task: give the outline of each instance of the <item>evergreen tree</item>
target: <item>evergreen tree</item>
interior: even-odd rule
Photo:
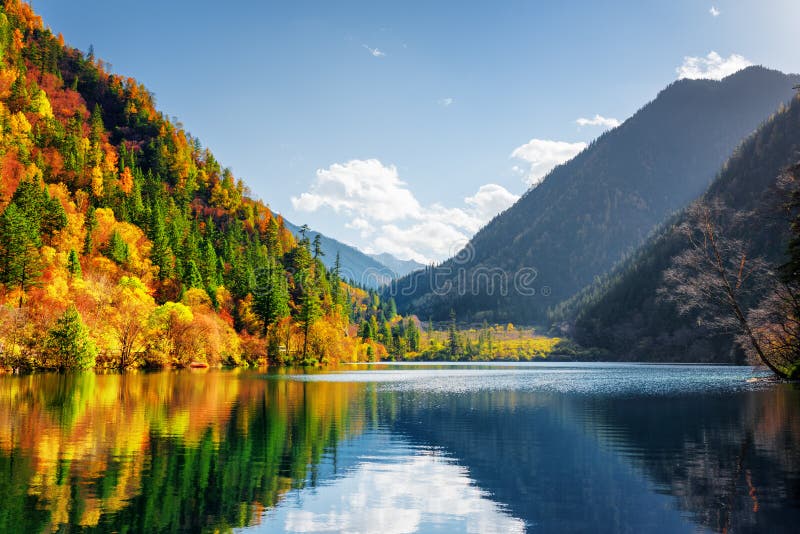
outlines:
[[[82,271],[78,255],[75,249],[70,249],[67,262],[67,269],[71,277],[76,278],[82,278]]]
[[[414,319],[408,319],[408,324],[406,330],[406,337],[408,349],[413,352],[418,352],[420,349],[420,333],[418,328]]]
[[[381,342],[387,347],[387,349],[391,350],[392,344],[392,334],[391,327],[388,321],[383,321],[382,326],[380,337]]]
[[[262,336],[266,336],[269,327],[276,322],[289,314],[289,293],[283,270],[273,263],[264,268],[258,269],[255,276],[256,280],[253,292],[254,305],[253,310],[263,322]]]
[[[111,235],[108,243],[103,251],[107,257],[119,264],[124,264],[128,261],[129,251],[127,243],[122,238],[118,231],[114,230]]]
[[[456,316],[455,311],[451,309],[450,316],[450,323],[448,335],[448,347],[450,356],[454,359],[458,356],[459,352],[459,345],[458,332],[456,322]]]
[[[165,223],[162,209],[160,203],[156,203],[152,208],[149,229],[150,229],[149,236],[153,244],[151,251],[151,260],[153,264],[159,268],[159,280],[165,280],[171,277],[172,271],[171,251],[168,242],[165,227]]]
[[[21,210],[17,207],[16,203],[11,203],[0,216],[0,282],[9,287],[18,287],[21,292],[19,299],[19,305],[21,309],[23,302],[23,295],[34,285],[41,274],[42,265],[38,249],[38,235],[35,234],[31,225]]]
[[[26,218],[30,232],[38,236],[41,232],[43,215],[46,207],[46,202],[49,198],[43,190],[43,185],[39,179],[32,180],[27,179],[20,182],[12,197],[11,202],[16,205],[21,214]]]
[[[194,260],[190,260],[187,264],[184,279],[184,285],[188,288],[204,288],[203,280],[202,276],[198,267]]]
[[[45,342],[45,350],[56,368],[62,371],[88,369],[94,366],[97,353],[97,348],[90,336],[87,328],[74,305],[70,305],[54,326],[48,333]]]
[[[300,326],[303,332],[303,360],[305,361],[308,351],[309,332],[313,324],[321,315],[321,309],[319,295],[313,273],[307,273],[302,278],[302,288],[299,300],[299,313],[297,319]]]
[[[379,331],[379,326],[376,318],[374,315],[369,318],[369,325],[370,339],[377,340]]]
[[[217,254],[211,241],[207,240],[203,248],[202,269],[203,280],[207,288],[215,288],[220,285],[217,271],[218,261]]]
[[[373,338],[372,333],[370,327],[370,323],[368,320],[364,320],[360,325],[359,330],[359,335],[364,342]]]
[[[279,227],[275,218],[271,217],[267,226],[266,244],[270,254],[275,258],[279,258],[283,256],[283,252],[279,236]]]
[[[313,241],[313,255],[314,259],[320,258],[325,255],[322,250],[321,243],[321,238],[320,234],[316,234]]]
[[[66,227],[68,222],[66,213],[58,199],[50,196],[46,191],[43,200],[43,210],[41,222],[41,232],[48,237],[48,240],[57,232]]]

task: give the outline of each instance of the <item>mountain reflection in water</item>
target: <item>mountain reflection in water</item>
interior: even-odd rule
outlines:
[[[385,366],[331,373],[181,372],[119,375],[42,375],[0,377],[0,532],[49,532],[75,527],[90,531],[168,532],[234,530],[314,532],[501,532],[587,530],[596,532],[687,531],[790,532],[800,521],[800,392],[790,384],[748,384],[749,368],[671,366],[535,365]]]

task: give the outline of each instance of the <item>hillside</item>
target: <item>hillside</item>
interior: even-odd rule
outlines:
[[[639,360],[740,362],[742,353],[735,349],[732,335],[716,334],[697,324],[697,315],[679,316],[673,304],[657,298],[657,291],[663,282],[663,274],[673,258],[689,247],[685,237],[675,230],[687,217],[681,213],[644,247],[640,252],[610,275],[605,282],[586,289],[564,312],[565,317],[577,313],[573,335],[583,345],[608,349],[613,358]],[[707,203],[721,201],[741,215],[725,222],[724,235],[747,242],[749,257],[763,257],[773,265],[784,264],[789,230],[787,222],[780,214],[780,205],[787,200],[777,189],[779,175],[800,160],[800,97],[795,97],[788,108],[781,110],[738,148],[701,199]]]
[[[570,297],[640,246],[655,227],[704,191],[733,149],[780,105],[792,97],[792,87],[800,78],[753,66],[719,81],[685,79],[673,83],[622,125],[602,135],[577,157],[553,170],[542,182],[478,232],[460,255],[435,268],[399,280],[392,288],[400,312],[408,311],[442,320],[454,309],[460,319],[544,323],[547,309]],[[514,289],[515,274],[524,287],[535,294]],[[506,279],[507,296],[498,280]]]
[[[384,348],[349,335],[350,317],[356,317],[369,295],[342,282],[341,273],[322,264],[320,243],[296,237],[264,203],[250,199],[246,185],[215,159],[211,151],[156,109],[153,95],[136,80],[108,72],[105,62],[65,44],[63,36],[53,34],[25,2],[6,0],[0,8],[0,355],[0,367],[66,369],[94,367],[184,366],[195,360],[211,364],[336,362],[378,357]]]

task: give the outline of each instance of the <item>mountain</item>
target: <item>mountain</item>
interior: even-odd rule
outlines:
[[[388,253],[384,253],[380,254],[373,254],[369,256],[389,268],[394,274],[394,278],[398,278],[419,270],[424,269],[425,265],[413,260],[401,260]]]
[[[212,152],[156,107],[153,95],[137,80],[110,72],[106,63],[65,44],[63,36],[55,36],[27,2],[7,0],[0,5],[0,273],[0,368],[84,369],[94,367],[185,366],[196,360],[209,364],[302,363],[353,361],[386,353],[377,343],[348,335],[351,319],[360,320],[368,293],[343,283],[338,273],[325,269],[309,239],[296,239],[280,217],[264,203],[249,197],[244,182],[217,161]]]
[[[349,280],[361,287],[376,289],[388,283],[398,276],[394,270],[375,258],[362,252],[356,248],[329,237],[311,229],[307,232],[308,238],[313,239],[316,235],[320,235],[321,248],[325,255],[322,258],[322,262],[330,269],[334,267],[337,254],[339,254],[340,260],[341,277],[345,280]],[[296,236],[300,236],[301,228],[284,219],[285,226]]]
[[[682,212],[652,238],[637,254],[613,271],[604,281],[586,289],[568,305],[576,316],[573,336],[582,345],[607,349],[613,358],[631,360],[741,362],[741,352],[736,349],[731,335],[714,333],[697,324],[697,315],[679,316],[673,304],[657,298],[657,290],[662,284],[664,271],[675,257],[688,247],[687,238],[675,230],[687,218]],[[787,197],[778,188],[778,177],[800,161],[800,96],[796,96],[788,107],[781,110],[738,148],[701,199],[708,204],[718,201],[735,210],[738,216],[724,221],[721,234],[734,239],[740,239],[748,244],[748,258],[762,257],[774,265],[784,264],[789,226],[778,210]],[[568,318],[572,313],[566,309],[563,317]],[[767,288],[760,288],[762,298]]]
[[[335,239],[310,229],[307,234],[312,240],[315,235],[320,235],[320,241],[322,249],[325,254],[322,258],[323,263],[330,269],[334,267],[336,257],[339,253],[341,274],[343,279],[352,281],[362,287],[376,289],[391,282],[392,280],[424,268],[425,266],[413,260],[401,260],[388,253],[376,254],[367,254],[353,246],[345,244]],[[284,219],[284,225],[296,236],[302,235],[300,227]]]
[[[479,231],[460,254],[438,266],[397,280],[389,289],[395,297],[399,310],[444,320],[453,308],[460,319],[538,323],[546,320],[547,309],[572,296],[641,245],[657,225],[701,195],[735,147],[793,94],[792,87],[800,78],[760,67],[749,67],[720,81],[684,79],[674,82],[620,126],[603,134],[572,160],[554,169],[545,180]]]

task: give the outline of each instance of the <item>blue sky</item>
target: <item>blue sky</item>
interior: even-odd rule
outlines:
[[[476,229],[539,179],[549,166],[568,157],[616,121],[623,121],[677,77],[682,64],[686,75],[716,77],[752,62],[790,72],[800,72],[796,24],[800,17],[800,3],[795,0],[734,0],[608,1],[456,1],[352,2],[260,1],[220,2],[179,0],[127,3],[104,0],[35,0],[34,7],[55,32],[62,32],[69,44],[85,50],[92,44],[97,56],[112,64],[112,71],[138,78],[155,94],[160,110],[177,118],[260,197],[297,224],[307,223],[322,232],[367,250],[426,260],[442,259],[460,246]]]

